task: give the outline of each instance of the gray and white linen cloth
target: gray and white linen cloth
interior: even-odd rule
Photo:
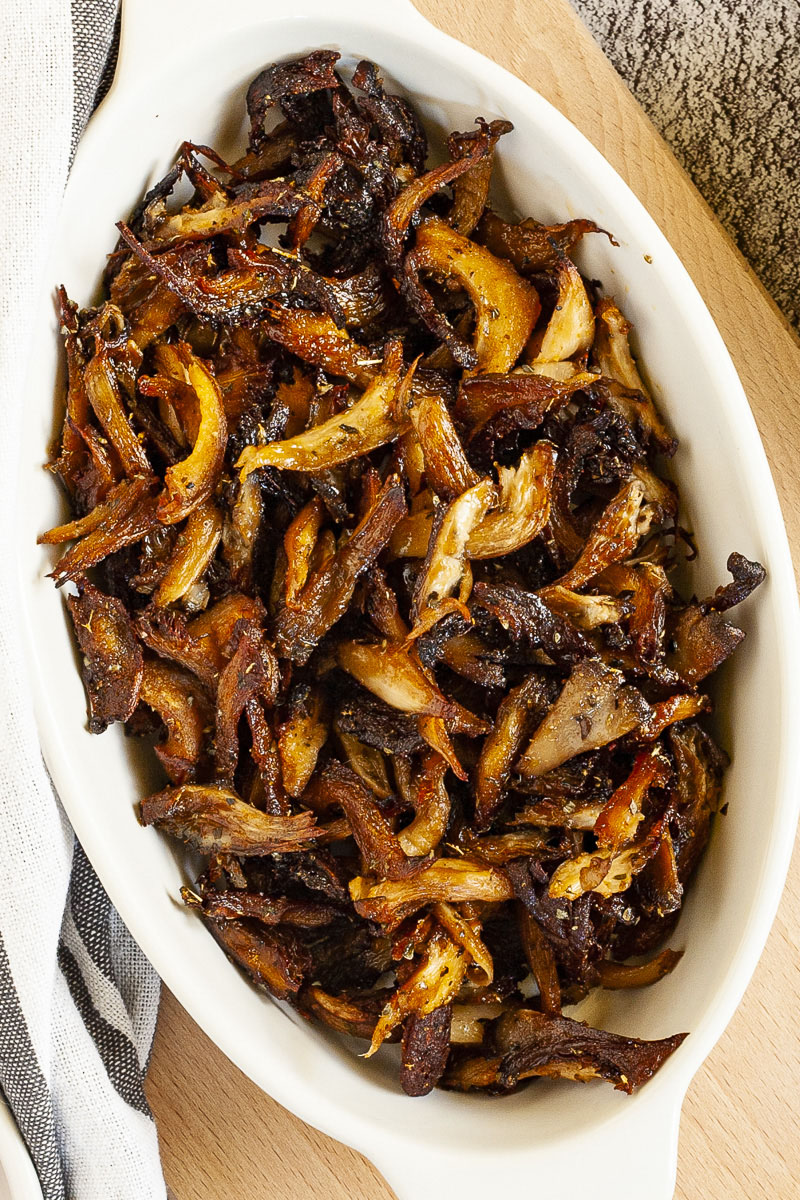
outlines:
[[[123,926],[75,839],[42,764],[15,626],[19,599],[11,544],[0,544],[0,719],[5,738],[0,764],[0,1085],[31,1151],[46,1200],[160,1200],[165,1194],[155,1131],[141,1087],[154,1032],[159,990],[157,977]],[[798,200],[800,77],[800,9],[796,0],[573,0],[575,6],[743,249],[790,319],[800,321]],[[74,145],[113,70],[116,0],[1,0],[0,39],[3,125],[0,175],[0,538],[9,539],[16,494],[17,451],[29,331]]]
[[[0,11],[2,146],[0,161],[0,413],[0,562],[0,715],[4,750],[0,758],[0,1084],[30,1151],[46,1200],[162,1200],[165,1194],[155,1128],[141,1087],[154,1034],[159,992],[159,979],[121,922],[74,837],[42,762],[16,627],[20,602],[10,534],[16,500],[17,462],[29,335],[74,143],[92,109],[113,40],[116,12],[112,0],[1,0]]]

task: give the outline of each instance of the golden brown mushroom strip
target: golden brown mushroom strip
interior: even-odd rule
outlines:
[[[629,337],[632,327],[622,314],[612,299],[603,297],[596,307],[596,326],[592,354],[593,360],[604,375],[621,383],[624,387],[639,393],[644,404],[626,404],[625,399],[617,392],[610,393],[609,399],[634,426],[638,419],[653,435],[658,443],[663,446],[675,445],[672,438],[659,416],[637,368],[630,350]]]
[[[657,982],[671,972],[683,956],[683,952],[666,948],[647,962],[639,964],[626,964],[605,960],[597,964],[600,986],[606,989],[613,990],[635,988],[649,986]]]
[[[494,508],[487,512],[469,535],[466,548],[468,558],[482,559],[504,555],[527,544],[541,532],[550,515],[550,501],[555,471],[556,450],[549,442],[541,441],[524,454],[515,468],[498,467],[499,491]],[[411,513],[401,521],[392,537],[391,550],[395,557],[425,557],[429,552],[435,515],[435,510],[422,507]]]
[[[256,541],[261,524],[264,507],[260,483],[257,476],[250,476],[239,486],[237,495],[223,528],[222,538],[223,554],[230,567],[232,577],[239,587],[252,586],[252,567]]]
[[[228,644],[237,621],[244,618],[258,620],[264,617],[263,607],[258,600],[241,594],[231,593],[188,623],[179,612],[154,609],[141,612],[135,620],[137,634],[146,646],[162,657],[172,660],[192,672],[205,686],[211,695],[215,695],[219,674],[229,657]]]
[[[641,736],[648,740],[655,740],[670,724],[692,718],[710,710],[711,702],[708,696],[692,694],[678,694],[656,703],[652,707],[652,716],[643,724]]]
[[[644,819],[643,805],[650,787],[664,787],[673,773],[659,746],[638,755],[628,778],[616,789],[603,808],[595,823],[594,829],[599,848],[617,851],[633,840],[640,824]]]
[[[250,619],[260,623],[264,617],[264,608],[257,598],[241,593],[232,592],[225,596],[212,606],[189,622],[186,628],[190,636],[198,641],[205,652],[218,668],[222,667],[229,657],[228,645],[237,623],[240,619]]]
[[[476,375],[464,380],[453,412],[460,425],[469,428],[469,442],[494,419],[499,420],[501,432],[505,430],[504,421],[513,429],[516,413],[525,413],[524,428],[535,428],[544,418],[547,413],[567,403],[573,394],[595,381],[597,377],[586,372],[574,372],[569,379],[562,382],[534,372],[529,368],[523,366],[509,375],[492,373]]]
[[[556,582],[562,587],[575,590],[591,580],[610,564],[620,562],[632,555],[640,539],[639,517],[644,497],[644,488],[640,481],[633,479],[622,487],[603,512],[593,526],[581,555],[571,569]],[[547,602],[548,587],[541,590],[542,598]]]
[[[481,938],[482,922],[473,915],[467,915],[449,903],[441,901],[434,905],[432,911],[439,923],[456,943],[461,945],[469,956],[473,964],[483,972],[485,985],[492,984],[494,977],[494,965],[491,954]]]
[[[425,558],[428,552],[435,518],[435,510],[430,507],[418,507],[408,515],[397,525],[390,542],[390,553],[396,558],[410,557],[415,558]]]
[[[84,380],[89,401],[102,428],[117,452],[125,472],[129,477],[153,475],[148,457],[132,426],[124,408],[119,386],[107,349],[103,346],[87,365],[84,372]]]
[[[549,1015],[561,1015],[561,990],[554,953],[551,946],[544,933],[530,912],[521,902],[517,902],[516,908],[521,940],[526,959],[539,991],[541,1005],[543,1012]]]
[[[423,1016],[413,1013],[406,1019],[403,1026],[400,1083],[403,1090],[408,1096],[420,1096],[430,1094],[444,1072],[450,1052],[450,1037],[452,1005],[448,1003]]]
[[[448,1090],[467,1091],[478,1089],[501,1090],[497,1080],[501,1061],[499,1056],[489,1057],[476,1055],[463,1058],[459,1057],[449,1064],[442,1078],[440,1086]]]
[[[180,359],[188,382],[197,397],[200,418],[197,436],[190,455],[181,462],[167,468],[164,479],[165,488],[159,500],[158,515],[161,523],[174,524],[181,520],[211,495],[217,485],[222,467],[227,439],[227,425],[219,387],[211,372],[193,353],[188,345],[182,343],[174,349]]]
[[[162,658],[166,658],[190,671],[204,686],[210,695],[215,694],[222,657],[211,651],[209,646],[189,633],[185,619],[182,614],[160,610],[141,612],[134,620],[137,634],[146,647]]]
[[[290,524],[284,536],[284,549],[287,560],[287,568],[284,582],[285,594],[285,603],[290,607],[294,606],[298,596],[308,577],[309,563],[316,544],[319,532],[325,518],[325,509],[321,497],[315,496],[300,511]],[[251,475],[244,482],[243,487],[253,479]]]
[[[538,827],[553,827],[588,831],[592,831],[603,806],[602,801],[589,800],[585,802],[549,799],[543,799],[536,803],[525,805],[510,818],[509,824],[516,826],[532,825]]]
[[[442,650],[442,659],[447,666],[456,673],[471,681],[487,687],[491,686],[503,688],[506,686],[506,674],[502,661],[502,655],[498,655],[484,638],[472,629],[462,634],[457,634],[448,639]]]
[[[605,233],[593,221],[586,219],[576,219],[563,224],[544,225],[529,217],[516,224],[505,222],[490,210],[483,215],[477,231],[479,240],[486,245],[491,252],[500,257],[509,259],[523,274],[551,271],[561,254],[571,256],[577,244],[586,233]],[[614,245],[613,238],[606,234]]]
[[[585,353],[592,345],[594,334],[594,314],[583,282],[577,269],[570,259],[564,257],[557,263],[556,274],[558,290],[555,308],[545,329],[541,334],[535,334],[526,348],[526,360],[535,364],[561,362]]]
[[[502,801],[505,787],[513,764],[531,727],[542,717],[545,703],[545,689],[541,675],[532,674],[520,685],[510,690],[501,703],[493,727],[484,741],[475,771],[474,781],[475,809],[474,825],[477,830],[488,829]]]
[[[306,662],[319,641],[348,610],[357,581],[372,564],[386,545],[394,528],[406,511],[404,492],[398,476],[388,476],[373,506],[347,541],[311,575],[291,607],[286,606],[279,610],[274,622],[274,643],[278,654],[301,664]]]
[[[513,1086],[522,1079],[539,1075],[577,1079],[602,1078],[614,1083],[617,1089],[630,1093],[647,1082],[669,1056],[681,1045],[686,1033],[654,1041],[644,1041],[609,1033],[561,1016],[549,1016],[531,1009],[519,1009],[500,1018],[495,1029],[495,1038],[503,1055],[498,1073],[501,1086]]]
[[[479,482],[479,478],[468,462],[448,409],[442,397],[438,395],[424,394],[417,398],[411,398],[406,406],[423,456],[425,475],[428,485],[439,495],[451,501]]]
[[[143,799],[141,806],[142,823],[146,826],[153,825],[206,854],[223,852],[245,857],[287,852],[302,849],[317,836],[314,815],[308,811],[292,816],[278,816],[264,813],[241,800],[232,789],[214,785],[186,784],[167,789]]]
[[[530,335],[540,310],[539,298],[534,288],[519,276],[511,266],[460,235],[443,222],[429,218],[419,227],[414,247],[406,258],[406,270],[427,270],[457,279],[469,296],[476,310],[475,351],[478,372],[506,372],[516,363]]]
[[[110,285],[109,292],[111,301],[124,311],[130,325],[130,339],[142,352],[175,323],[184,310],[182,302],[169,288],[153,276],[147,265],[131,254],[126,260]]]
[[[638,690],[625,682],[623,673],[595,659],[584,659],[574,667],[557,700],[536,730],[517,768],[523,775],[543,775],[576,755],[604,745],[645,724],[651,716],[652,710]]]
[[[210,918],[221,921],[242,918],[254,919],[268,926],[283,924],[312,929],[324,927],[342,915],[339,910],[326,903],[306,900],[296,900],[240,890],[221,892],[211,891],[198,898],[189,888],[181,888],[181,895],[188,906],[201,907],[204,914]]]
[[[286,929],[268,928],[246,920],[218,920],[206,918],[207,926],[230,958],[258,985],[280,1000],[289,1000],[300,990],[311,964],[310,955],[300,941]]]
[[[457,777],[466,782],[469,776],[459,760],[449,735],[445,721],[441,718],[427,715],[417,716],[417,728],[419,735],[428,746],[444,759],[447,764]]]
[[[593,892],[604,898],[609,898],[627,890],[635,877],[642,871],[658,850],[662,840],[660,825],[644,838],[618,851],[609,847],[583,852],[561,863],[556,869],[550,879],[548,891],[551,898],[574,900],[588,892]]]
[[[488,725],[454,701],[448,699],[427,677],[419,665],[406,649],[391,644],[375,645],[351,641],[342,643],[338,648],[337,657],[340,666],[386,703],[402,712],[441,717],[453,731],[465,733],[469,736],[480,736],[488,731]]]
[[[504,901],[513,898],[512,886],[505,873],[490,867],[480,867],[460,859],[440,858],[411,877],[400,881],[381,881],[369,876],[358,876],[349,882],[350,895],[360,915],[386,925],[390,930],[396,928],[408,916],[426,904],[441,901],[452,903],[463,901]]]
[[[667,600],[674,592],[663,568],[647,561],[633,567],[636,583],[630,602],[631,609],[628,628],[637,657],[644,662],[652,662],[663,656],[663,647]]]
[[[239,757],[238,723],[243,711],[250,700],[258,695],[271,707],[276,699],[280,682],[278,664],[271,647],[259,626],[254,622],[243,621],[236,626],[234,638],[238,637],[238,644],[228,663],[220,674],[217,692],[215,751],[217,777],[222,780],[232,781]]]
[[[414,367],[402,376],[402,351],[398,342],[393,342],[387,352],[384,370],[370,384],[360,398],[347,410],[287,441],[269,443],[264,446],[247,446],[237,462],[243,480],[258,467],[271,466],[286,470],[315,471],[331,467],[361,456],[396,438],[409,426],[407,414],[395,415],[399,395],[410,382]]]
[[[415,815],[411,823],[398,833],[397,841],[407,856],[423,856],[436,849],[445,833],[451,810],[451,800],[444,781],[449,764],[437,753],[429,752],[423,758],[414,782],[413,795]]]
[[[325,718],[323,698],[318,688],[310,688],[302,700],[296,700],[292,705],[289,715],[278,727],[278,749],[281,762],[284,786],[289,795],[296,798],[302,795],[314,771],[319,753],[327,740],[329,729]]]
[[[320,786],[326,797],[340,806],[347,817],[352,835],[358,846],[367,869],[375,872],[390,880],[402,880],[418,870],[422,860],[408,855],[377,805],[373,796],[354,772],[340,763],[330,762],[321,774]]]
[[[483,131],[466,146],[464,157],[441,165],[412,180],[400,193],[383,215],[381,225],[386,256],[395,285],[412,308],[449,347],[457,361],[463,366],[474,366],[475,354],[458,336],[444,317],[437,311],[429,294],[409,272],[403,254],[404,242],[412,220],[421,207],[437,190],[454,182],[490,151],[489,136]]]
[[[448,218],[451,225],[461,236],[468,237],[472,234],[486,207],[494,164],[494,153],[498,139],[514,129],[510,122],[500,119],[491,122],[485,129],[488,140],[488,152],[485,157],[478,160],[468,171],[453,181],[453,205]],[[481,133],[471,132],[466,134],[452,133],[448,140],[448,150],[452,158],[461,158],[472,143],[478,139]]]
[[[512,553],[526,545],[539,535],[548,519],[557,452],[554,446],[546,441],[541,441],[523,454],[515,468],[498,466],[498,501],[496,507],[485,514],[470,534],[467,543],[467,553],[471,559],[492,558]]]
[[[263,793],[263,805],[265,812],[275,815],[290,815],[292,806],[283,784],[281,765],[277,742],[270,719],[265,711],[266,701],[262,696],[254,695],[247,700],[244,708],[252,737],[251,756],[258,768],[260,788]]]
[[[367,348],[352,340],[346,330],[338,327],[331,316],[302,309],[293,309],[270,303],[260,328],[265,335],[309,364],[322,367],[333,375],[342,376],[363,389],[369,386],[380,363],[372,359]]]
[[[388,584],[385,573],[380,567],[376,567],[370,573],[366,581],[367,589],[367,613],[378,632],[391,641],[404,642],[408,633],[408,628],[400,613],[396,594]]]
[[[82,538],[100,528],[108,529],[127,516],[135,505],[148,491],[151,485],[149,480],[143,477],[138,477],[133,479],[125,479],[115,484],[104,499],[82,517],[52,528],[37,538],[37,544],[57,544],[76,539]]]
[[[89,416],[89,407],[84,378],[86,360],[79,336],[78,308],[68,297],[65,288],[60,286],[57,293],[57,301],[61,333],[64,338],[67,366],[66,408],[62,430],[60,451],[58,457],[48,467],[60,476],[71,497],[77,498],[79,482],[87,466],[87,449],[82,433]]]
[[[297,145],[297,132],[285,121],[279,124],[267,137],[263,144],[256,149],[251,149],[232,164],[230,168],[232,173],[244,179],[256,179],[288,166],[291,156]]]
[[[564,617],[581,630],[589,631],[605,624],[615,625],[628,614],[630,606],[626,601],[614,596],[607,595],[581,594],[559,585],[550,585],[547,590],[547,606],[554,612]]]
[[[315,984],[311,984],[304,988],[299,998],[299,1004],[301,1012],[315,1018],[339,1033],[370,1041],[380,1012],[392,992],[383,990],[365,997],[349,998],[331,995]],[[396,1040],[391,1034],[389,1040]]]
[[[65,598],[82,656],[82,675],[88,703],[89,729],[93,734],[103,732],[110,723],[129,720],[138,702],[143,670],[142,650],[135,636],[128,613],[121,601],[102,592],[87,580],[79,579],[77,583],[78,594]]]
[[[113,553],[142,539],[157,523],[155,498],[149,495],[149,482],[145,480],[133,480],[131,486],[136,486],[137,494],[133,506],[128,509],[126,501],[124,515],[116,513],[112,519],[99,525],[78,542],[58,560],[50,576],[60,587],[67,579],[75,579]]]
[[[471,590],[471,575],[468,569],[466,549],[471,535],[484,517],[494,498],[494,489],[490,479],[484,479],[460,495],[437,514],[434,520],[427,553],[414,594],[412,615],[415,625],[408,637],[415,638],[455,607],[469,620],[469,615],[464,606]],[[458,603],[448,600],[456,589],[460,587]]]
[[[239,198],[229,198],[223,193],[212,197],[198,209],[184,209],[157,222],[150,231],[152,241],[159,249],[176,241],[185,242],[208,239],[222,233],[242,229],[267,215],[290,215],[302,205],[302,195],[296,191],[293,182],[286,180],[269,180],[247,186]]]
[[[370,790],[380,799],[387,799],[394,793],[389,781],[385,759],[380,750],[365,744],[351,734],[337,728],[336,733],[345,755],[347,764]],[[409,850],[403,845],[405,852],[409,854],[426,852],[422,851]],[[402,845],[402,833],[399,839]]]
[[[172,782],[178,785],[192,780],[203,755],[206,735],[213,723],[213,711],[197,682],[191,675],[163,661],[147,658],[144,663],[139,699],[160,716],[167,730],[167,740],[155,746],[155,752]]]
[[[667,656],[667,666],[675,671],[682,681],[690,686],[695,686],[715,670],[729,657],[744,638],[744,631],[726,621],[721,613],[714,610],[705,613],[700,605],[690,605],[681,614],[671,632],[673,648]]]
[[[161,606],[172,604],[183,598],[204,573],[214,555],[222,535],[223,518],[219,508],[212,501],[206,501],[190,513],[185,527],[181,532],[165,573],[154,596],[154,604]]]
[[[525,829],[499,834],[488,834],[479,836],[468,831],[461,833],[458,842],[459,849],[463,850],[469,858],[486,865],[501,866],[520,858],[528,858],[548,849],[549,829]],[[515,818],[508,823],[518,823]]]
[[[424,1016],[451,1002],[458,993],[466,971],[466,957],[463,949],[442,931],[435,931],[424,950],[419,967],[398,987],[381,1013],[372,1036],[371,1046],[365,1057],[370,1057],[376,1052],[389,1033],[411,1015]]]

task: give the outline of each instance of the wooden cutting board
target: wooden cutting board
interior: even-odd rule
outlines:
[[[800,374],[800,346],[754,276],[566,0],[414,0],[434,24],[485,53],[536,88],[580,128],[625,179],[661,227],[693,277],[725,339],[744,384],[766,446],[795,555],[800,554],[800,484],[794,467],[800,454],[800,433],[793,400]],[[391,1200],[391,1190],[363,1157],[306,1126],[258,1090],[208,1040],[168,992],[164,994],[147,1090],[159,1131],[165,1174],[175,1200],[352,1200]],[[761,963],[736,1017],[690,1088],[682,1119],[677,1200],[793,1200],[800,1192],[800,1023],[797,1012],[800,912],[800,856],[796,856],[783,902]]]

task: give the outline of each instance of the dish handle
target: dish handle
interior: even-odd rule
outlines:
[[[371,1155],[372,1160],[400,1200],[438,1200],[455,1195],[460,1200],[487,1200],[491,1197],[523,1194],[591,1196],[593,1200],[672,1200],[675,1191],[679,1124],[683,1092],[678,1097],[663,1089],[651,1101],[643,1094],[630,1111],[585,1133],[571,1133],[550,1145],[542,1144],[529,1151],[504,1154],[499,1148],[476,1153],[475,1149],[464,1146],[465,1162],[456,1149],[446,1153],[432,1152],[425,1144],[390,1155]],[[531,1124],[537,1117],[532,1109]]]
[[[183,53],[202,43],[207,45],[211,30],[215,39],[237,30],[265,25],[287,16],[297,17],[298,11],[277,0],[231,0],[221,5],[215,0],[122,0],[119,56],[112,89],[116,89],[122,80],[130,86],[136,81],[147,80],[158,66],[172,58],[177,50]],[[383,26],[398,34],[431,26],[409,0],[336,0],[335,9],[336,24],[350,21],[370,26]],[[298,9],[303,18],[327,23],[331,16],[331,0],[303,0]],[[310,30],[309,47],[318,43]],[[268,47],[265,47],[264,61],[269,62]]]

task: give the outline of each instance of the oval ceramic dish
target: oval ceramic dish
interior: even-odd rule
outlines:
[[[686,517],[702,549],[689,584],[701,595],[725,576],[726,555],[735,549],[766,564],[769,582],[736,615],[750,635],[717,684],[719,735],[734,758],[724,786],[729,815],[719,821],[672,943],[687,949],[674,974],[644,992],[597,993],[578,1013],[612,1030],[652,1038],[688,1029],[690,1037],[642,1092],[629,1099],[604,1086],[541,1082],[503,1100],[438,1092],[423,1100],[407,1099],[396,1085],[390,1047],[366,1063],[356,1051],[257,993],[227,961],[200,921],[177,902],[184,866],[167,840],[139,826],[134,806],[149,785],[131,742],[116,728],[97,739],[86,731],[85,700],[61,598],[45,575],[52,561],[35,536],[62,518],[63,501],[42,467],[61,403],[53,391],[61,355],[51,286],[43,297],[27,390],[19,533],[30,667],[45,757],[75,829],[121,915],[169,987],[211,1038],[261,1087],[298,1116],[368,1155],[403,1200],[457,1193],[462,1200],[498,1195],[516,1182],[541,1193],[587,1191],[597,1200],[668,1200],[673,1195],[680,1106],[690,1079],[727,1024],[752,973],[775,912],[788,865],[798,807],[800,743],[791,725],[798,710],[798,611],[788,546],[772,480],[746,398],[719,334],[691,281],[654,223],[605,160],[560,114],[517,78],[428,25],[405,0],[296,0],[287,16],[273,0],[170,0],[126,0],[118,78],[82,141],[69,182],[47,279],[84,304],[92,299],[119,220],[167,166],[184,137],[227,149],[243,141],[244,92],[262,65],[325,45],[343,51],[346,67],[364,56],[379,63],[389,84],[411,96],[432,133],[470,127],[476,115],[510,118],[517,131],[503,140],[498,172],[507,210],[547,221],[587,215],[615,234],[619,249],[598,237],[585,239],[578,262],[585,274],[601,280],[636,326],[639,347],[659,404],[681,443],[676,465]]]

